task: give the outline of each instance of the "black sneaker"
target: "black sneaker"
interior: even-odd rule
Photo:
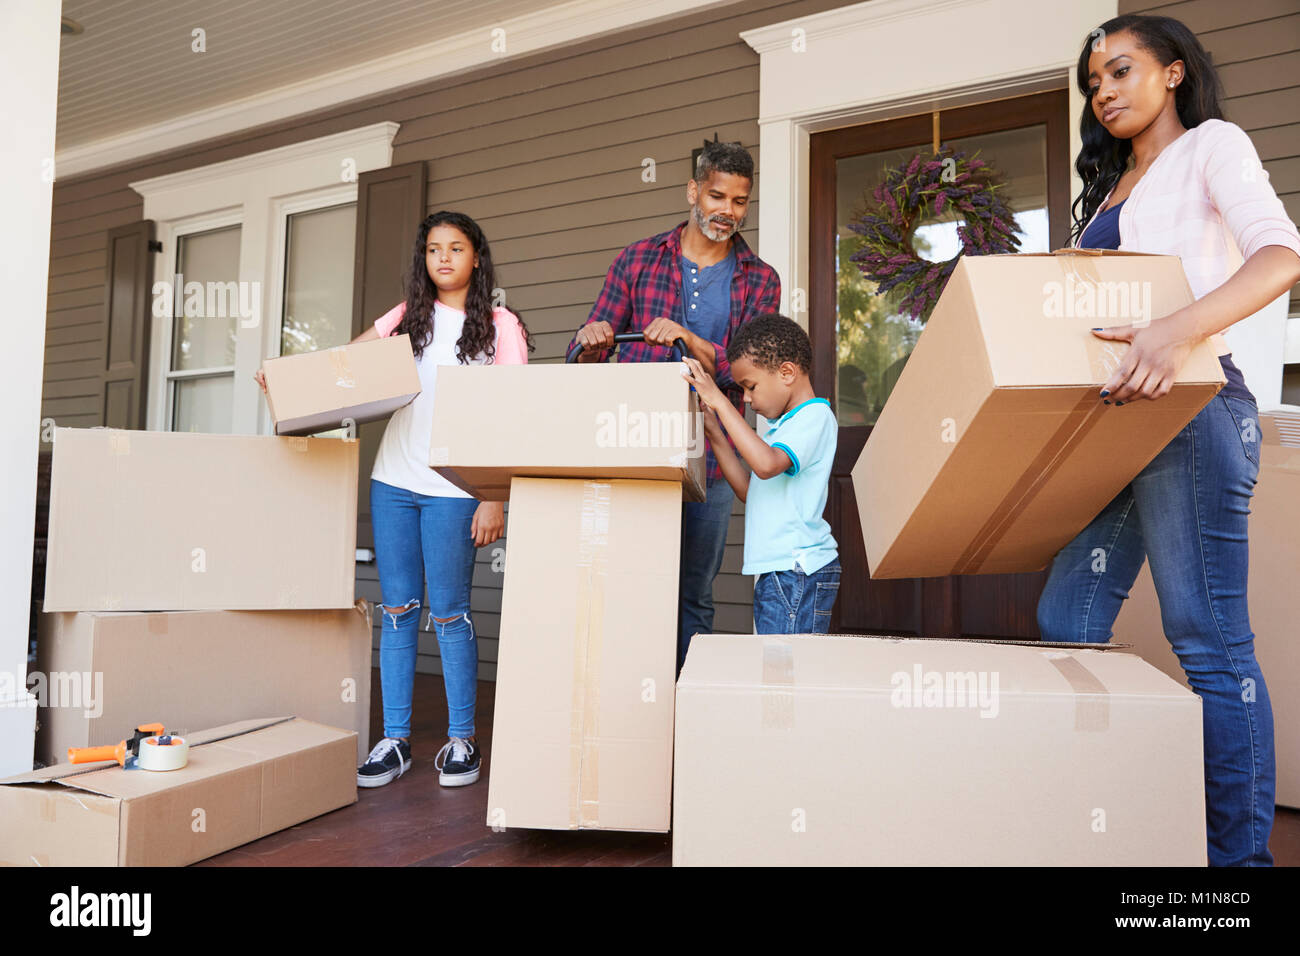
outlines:
[[[440,750],[435,759],[434,766],[440,771],[439,784],[446,787],[464,786],[474,783],[480,778],[481,752],[473,740],[453,736]]]
[[[365,763],[357,770],[357,787],[370,788],[386,785],[411,768],[411,748],[407,741],[395,738],[383,738],[371,751]]]

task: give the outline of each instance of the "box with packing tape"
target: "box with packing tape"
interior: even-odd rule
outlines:
[[[27,678],[39,702],[36,758],[49,765],[65,760],[68,748],[115,744],[125,727],[142,714],[163,713],[172,723],[189,727],[213,727],[259,713],[293,713],[305,719],[357,732],[358,765],[369,752],[370,685],[372,649],[371,607],[360,599],[352,609],[258,611],[104,612],[55,612],[39,615],[36,669]]]
[[[961,257],[851,474],[872,578],[887,578],[1040,571],[1215,396],[1225,381],[1217,356],[1208,341],[1193,347],[1170,393],[1158,400],[1106,406],[1098,395],[1129,346],[1092,336],[1091,328],[1150,323],[1194,301],[1178,257],[1091,250],[1061,250],[1056,253]]]
[[[351,422],[355,425],[384,418],[413,400],[420,393],[421,385],[408,334],[266,360],[263,367],[267,391],[266,398],[277,435],[304,435],[336,428]]]
[[[175,770],[127,769],[113,761],[88,764],[65,763],[0,780],[0,865],[81,866],[181,866],[204,859],[356,801],[355,733],[296,718],[284,717],[248,720],[183,735],[189,747],[187,764]]]
[[[681,362],[570,365],[450,366],[438,370],[435,406],[477,411],[481,414],[436,415],[431,438],[431,466],[455,485],[482,500],[506,500],[512,477],[667,480],[680,483],[685,500],[704,500],[706,443],[699,415],[698,397],[681,376]]]
[[[1242,420],[1243,454],[1254,444],[1259,462],[1259,477],[1250,503],[1248,605],[1256,657],[1267,688],[1273,715],[1276,762],[1276,804],[1300,809],[1300,643],[1295,638],[1297,614],[1294,577],[1300,565],[1300,408],[1292,406],[1259,412],[1257,423]],[[1148,563],[1140,573],[1113,626],[1114,640],[1130,642],[1138,654],[1182,685],[1189,683],[1164,631],[1161,613]],[[1242,694],[1247,696],[1252,689],[1243,685]]]
[[[487,821],[494,828],[669,830],[674,680],[676,660],[678,571],[680,555],[681,491],[676,482],[627,480],[597,481],[515,478],[510,488],[511,520],[503,588]]]
[[[1095,646],[947,639],[811,636],[696,635],[676,690],[673,856],[674,865],[1206,865],[1206,844],[1200,700],[1133,654]]]
[[[333,608],[354,607],[359,443],[355,440],[66,428],[54,429],[44,611]]]

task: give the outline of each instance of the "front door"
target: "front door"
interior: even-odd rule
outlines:
[[[832,620],[832,632],[935,636],[984,636],[1037,639],[1035,607],[1047,573],[963,576],[871,581],[850,473],[923,326],[896,312],[897,299],[874,294],[874,286],[850,259],[860,240],[847,226],[887,169],[932,149],[935,115],[928,113],[815,134],[811,138],[810,335],[814,351],[813,382],[817,394],[830,398],[840,425],[826,515],[841,550],[842,584]],[[1068,244],[1068,97],[1065,89],[941,112],[938,117],[939,140],[991,162],[1001,174],[1007,197],[1022,231],[1020,252],[1045,252]],[[916,231],[914,245],[924,257],[942,262],[957,253],[955,220],[925,222]]]

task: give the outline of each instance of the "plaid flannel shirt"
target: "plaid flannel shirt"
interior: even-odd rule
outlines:
[[[660,315],[686,326],[681,304],[681,234],[689,219],[671,230],[634,243],[623,249],[613,262],[586,324],[598,321],[608,321],[616,334],[641,331]],[[758,315],[780,311],[780,281],[774,269],[754,254],[738,233],[733,238],[736,263],[731,282],[731,312],[723,343],[714,343],[717,383],[738,411],[744,413],[743,390],[733,381],[725,349],[732,333]],[[616,360],[626,362],[667,361],[671,349],[642,342],[630,342],[619,346]],[[713,481],[722,475],[706,439],[708,478]],[[608,360],[608,349],[599,356],[599,361]],[[576,343],[576,334],[569,347]]]

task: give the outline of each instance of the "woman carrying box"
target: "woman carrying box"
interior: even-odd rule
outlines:
[[[427,584],[430,619],[437,636],[449,713],[448,741],[434,758],[442,786],[464,786],[478,781],[481,761],[474,730],[478,653],[469,605],[476,548],[497,542],[504,530],[504,504],[478,501],[429,468],[436,377],[439,366],[458,364],[525,364],[532,345],[529,333],[515,312],[493,305],[496,279],[489,246],[479,226],[464,214],[440,211],[420,223],[408,279],[406,299],[352,341],[361,342],[403,333],[409,334],[421,383],[421,394],[391,417],[381,441],[371,475],[370,497],[377,566],[383,598],[380,661],[385,736],[375,745],[357,775],[358,787],[382,787],[411,768],[410,725],[420,617]],[[455,409],[438,409],[437,414],[455,414]]]
[[[1275,775],[1272,710],[1255,654],[1247,606],[1247,517],[1259,466],[1257,406],[1220,333],[1283,294],[1300,278],[1300,237],[1270,185],[1251,141],[1241,128],[1222,119],[1218,78],[1205,50],[1186,26],[1169,17],[1126,15],[1108,21],[1088,36],[1078,62],[1077,82],[1087,101],[1081,119],[1082,148],[1075,164],[1085,186],[1073,205],[1075,245],[1181,256],[1196,302],[1143,328],[1121,327],[1093,330],[1101,338],[1132,344],[1098,398],[1120,415],[1133,400],[1157,400],[1167,394],[1192,346],[1208,337],[1220,355],[1228,386],[1056,557],[1038,607],[1038,621],[1044,641],[1104,642],[1145,558],[1149,559],[1166,635],[1203,707],[1208,853],[1210,865],[1272,865],[1268,842],[1273,820]]]

